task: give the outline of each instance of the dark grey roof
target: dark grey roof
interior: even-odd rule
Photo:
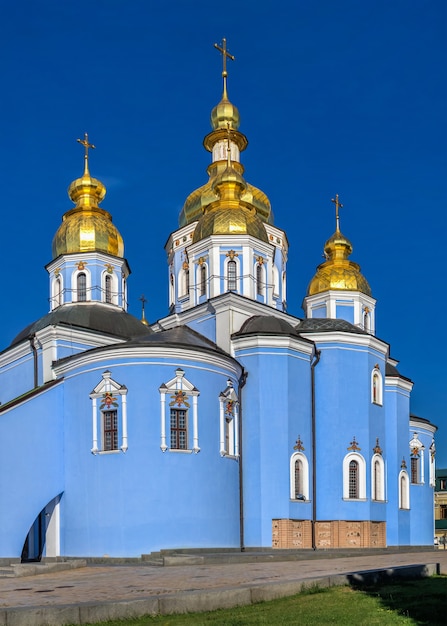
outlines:
[[[238,332],[234,333],[234,336],[239,336],[251,334],[288,335],[299,337],[298,333],[290,323],[283,319],[272,315],[268,316],[259,315],[255,315],[246,320]]]
[[[130,340],[119,344],[119,348],[124,350],[128,347],[143,346],[155,346],[160,347],[160,355],[163,348],[168,347],[180,347],[194,351],[218,353],[234,360],[230,355],[216,345],[216,344],[200,334],[186,326],[179,326],[173,328],[131,338]],[[116,350],[117,344],[99,347],[89,350],[89,354],[97,352],[106,352],[109,350]],[[79,355],[77,354],[63,358],[57,361],[58,364],[65,363],[71,359],[75,358]]]
[[[152,334],[152,330],[135,317],[117,307],[99,303],[78,303],[62,305],[31,324],[19,333],[10,344],[12,346],[26,339],[32,334],[49,326],[62,325],[102,333],[124,339],[129,339],[136,336],[146,336]]]
[[[341,331],[362,334],[368,334],[362,329],[343,319],[321,318],[311,318],[307,319],[303,319],[296,327],[297,333],[308,332],[326,332]]]
[[[187,326],[176,326],[176,327],[158,332],[153,332],[149,335],[135,337],[128,341],[125,345],[171,345],[188,347],[194,349],[209,350],[223,354],[228,355],[225,351],[218,347],[214,342]]]

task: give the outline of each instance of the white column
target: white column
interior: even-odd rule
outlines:
[[[91,450],[92,454],[96,454],[99,452],[98,445],[97,422],[97,399],[93,397],[92,402],[92,437],[93,439],[92,444],[92,448]]]
[[[193,398],[193,452],[196,453],[200,452],[199,442],[198,441],[198,422],[197,399],[197,395],[194,395]]]
[[[128,448],[127,424],[127,398],[126,394],[122,394],[122,440],[121,451],[126,452]]]
[[[421,468],[420,466],[421,474],[421,483],[425,484],[425,459],[424,450],[422,447],[420,450],[421,460],[420,458],[420,462]]]
[[[160,400],[161,409],[160,420],[161,443],[160,447],[163,453],[167,450],[166,440],[165,417],[166,391],[161,391]]]
[[[237,458],[239,455],[239,414],[238,403],[235,403],[234,408],[234,454]]]
[[[224,416],[224,399],[220,397],[219,401],[220,405],[220,416],[219,423],[220,429],[219,427],[220,435],[220,454],[221,456],[225,456],[225,439]]]

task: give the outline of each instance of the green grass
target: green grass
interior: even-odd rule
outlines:
[[[276,626],[288,625],[311,626],[331,624],[368,626],[373,625],[385,626],[398,624],[443,625],[447,624],[447,577],[435,576],[429,578],[396,582],[355,589],[351,587],[311,588],[298,595],[278,600],[213,612],[152,617],[148,616],[136,619],[106,622],[107,626],[206,626],[210,625],[229,626],[263,625]]]

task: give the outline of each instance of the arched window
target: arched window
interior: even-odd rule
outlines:
[[[410,509],[410,501],[409,497],[410,493],[409,486],[409,480],[408,473],[403,469],[399,474],[399,509]]]
[[[363,326],[365,331],[368,332],[369,332],[369,311],[365,310],[364,310],[363,317]]]
[[[105,299],[106,303],[111,303],[112,301],[112,278],[110,275],[106,275],[105,278]]]
[[[372,500],[379,501],[385,501],[385,491],[384,468],[384,462],[382,456],[379,454],[375,454],[372,459],[371,468],[371,494]]]
[[[53,285],[53,293],[52,308],[55,308],[61,305],[62,305],[63,301],[62,292],[62,281],[60,276],[58,276],[54,282]]]
[[[263,295],[263,269],[261,265],[262,264],[257,264],[256,269],[256,287],[257,295]]]
[[[77,276],[77,301],[81,302],[82,301],[86,301],[87,299],[87,290],[86,286],[87,284],[86,275],[84,272],[80,272]]]
[[[343,499],[347,500],[352,499],[366,499],[366,465],[365,460],[358,452],[351,452],[345,456],[343,463]]]
[[[309,501],[309,472],[308,461],[305,455],[301,452],[296,452],[291,456],[290,463],[290,500]]]
[[[357,460],[351,460],[349,464],[349,498],[358,499],[359,495],[359,466]]]
[[[200,271],[200,296],[205,296],[206,294],[207,269],[205,264],[204,262],[201,266]]]
[[[230,260],[227,264],[227,277],[228,291],[237,291],[237,265],[235,260]]]
[[[371,380],[371,402],[381,406],[383,403],[383,381],[379,366],[377,364],[372,371]]]
[[[184,270],[184,291],[185,295],[188,295],[189,293],[190,287],[190,283],[189,268],[188,268]]]

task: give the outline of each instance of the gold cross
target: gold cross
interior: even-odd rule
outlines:
[[[227,51],[226,43],[226,39],[223,37],[221,46],[216,43],[215,42],[214,46],[222,55],[223,65],[223,69],[222,74],[224,86],[224,98],[227,98],[227,63],[226,65],[227,58],[234,61],[236,58]]]
[[[340,203],[338,194],[336,194],[335,199],[331,199],[331,201],[335,204],[336,210],[336,229],[337,233],[340,229],[339,226],[339,208],[343,208],[343,204]]]
[[[85,168],[85,172],[88,173],[88,152],[89,148],[93,149],[97,148],[92,144],[88,142],[88,135],[86,132],[84,135],[84,139],[77,139],[77,142],[84,146],[85,152],[84,156]]]

